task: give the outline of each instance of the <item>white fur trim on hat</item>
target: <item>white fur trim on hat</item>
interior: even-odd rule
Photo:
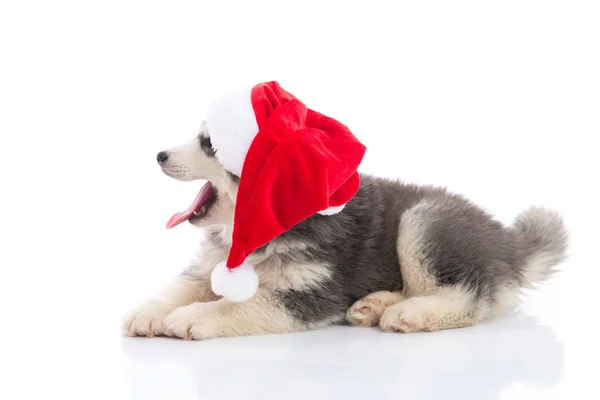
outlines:
[[[217,158],[224,168],[237,176],[241,176],[244,161],[251,144],[258,132],[258,126],[251,99],[252,88],[246,88],[219,99],[210,105],[207,110],[206,121],[212,144]]]
[[[211,284],[212,290],[215,294],[223,296],[225,299],[236,302],[242,302],[251,298],[255,293],[258,287],[259,282],[258,277],[252,265],[245,263],[231,270],[227,267],[225,262],[219,262],[211,273]]]
[[[345,204],[340,206],[334,207],[330,207],[324,210],[317,212],[322,215],[327,216],[333,215],[339,213],[344,209],[345,205]]]

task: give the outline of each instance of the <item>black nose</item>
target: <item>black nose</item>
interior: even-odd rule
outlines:
[[[158,153],[156,158],[158,163],[161,164],[165,162],[168,158],[168,154],[166,152],[162,151]]]

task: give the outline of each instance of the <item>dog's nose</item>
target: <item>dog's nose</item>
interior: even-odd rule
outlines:
[[[158,153],[156,158],[158,163],[161,164],[165,162],[168,158],[168,154],[164,151],[162,151]]]

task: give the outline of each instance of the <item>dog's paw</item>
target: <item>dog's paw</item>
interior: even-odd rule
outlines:
[[[210,305],[206,303],[195,303],[178,308],[168,315],[163,322],[163,330],[166,335],[177,337],[187,340],[199,340],[211,338],[216,336],[214,328],[214,322],[210,317]]]
[[[396,332],[407,333],[429,331],[436,330],[427,323],[429,319],[427,313],[422,311],[417,307],[413,307],[410,301],[406,301],[394,305],[385,310],[380,321],[380,327],[383,331],[390,332]]]
[[[352,326],[367,327],[375,326],[379,323],[380,319],[386,308],[404,299],[404,296],[398,292],[381,291],[370,294],[353,304],[348,310],[346,314],[346,319]]]
[[[172,311],[173,307],[161,302],[158,300],[150,300],[127,315],[124,319],[122,328],[125,334],[129,336],[143,336],[152,337],[164,334],[162,327],[164,318]]]

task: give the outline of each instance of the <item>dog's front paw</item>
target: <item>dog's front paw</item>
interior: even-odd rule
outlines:
[[[163,321],[168,314],[173,310],[173,307],[157,300],[148,301],[126,316],[123,323],[123,332],[129,336],[143,336],[152,337],[164,334],[163,328]]]
[[[163,329],[166,335],[178,337],[187,340],[199,340],[211,338],[217,336],[214,326],[215,320],[210,316],[211,304],[203,303],[195,303],[178,308],[166,317],[163,323]]]

